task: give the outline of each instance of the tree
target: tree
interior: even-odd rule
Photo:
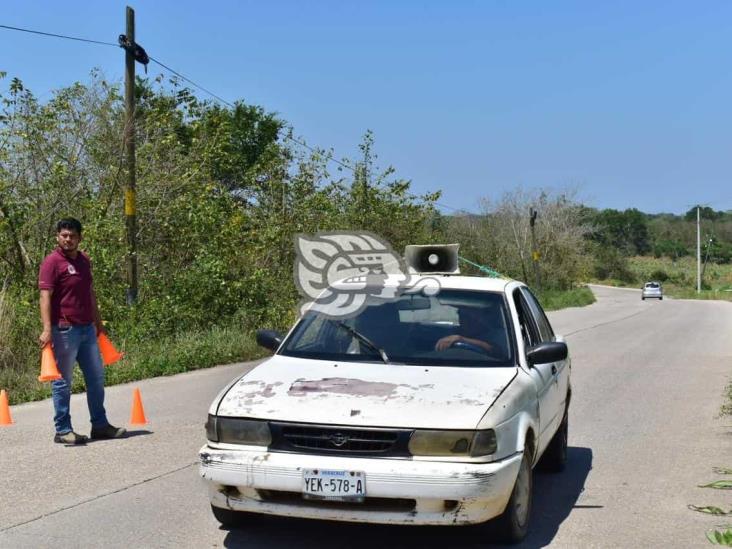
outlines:
[[[504,194],[500,200],[494,201],[488,198],[481,199],[482,216],[464,215],[454,216],[448,229],[452,239],[461,241],[461,253],[475,262],[486,265],[506,275],[530,282],[532,255],[529,221],[529,212],[531,207],[539,211],[535,228],[542,278],[546,287],[566,289],[589,274],[590,260],[584,238],[591,228],[585,221],[583,207],[575,200],[576,190],[555,192],[545,189],[531,190],[518,189]]]
[[[395,177],[392,167],[379,171],[374,165],[373,136],[367,132],[362,145],[363,160],[342,162],[355,167],[352,180],[340,173],[334,179],[327,171],[329,152],[294,146],[285,136],[285,123],[259,107],[237,103],[231,109],[199,100],[187,89],[161,79],[137,81],[138,107],[136,111],[138,249],[141,299],[133,309],[125,305],[125,230],[122,194],[124,175],[124,106],[118,84],[110,84],[95,72],[88,84],[78,83],[58,91],[43,104],[17,78],[0,98],[0,286],[3,290],[3,314],[12,328],[3,338],[17,364],[35,367],[35,351],[26,351],[27,334],[37,325],[36,275],[39,262],[52,247],[55,221],[68,214],[83,220],[85,249],[92,256],[98,299],[110,327],[129,341],[153,340],[162,336],[237,322],[239,327],[286,326],[294,316],[298,298],[292,275],[294,257],[293,236],[301,231],[368,229],[387,238],[396,246],[425,240],[434,228],[436,194],[412,196],[409,181]]]
[[[611,209],[606,209],[597,213],[593,220],[595,227],[591,237],[596,242],[602,245],[614,247],[625,255],[644,255],[650,251],[651,247],[647,224],[646,215],[634,208],[621,211]]]

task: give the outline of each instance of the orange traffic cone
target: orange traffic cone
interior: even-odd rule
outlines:
[[[10,411],[8,398],[6,390],[0,390],[0,426],[10,425],[13,423]]]
[[[50,343],[48,343],[42,348],[41,365],[41,373],[37,380],[43,382],[57,380],[61,378],[53,352]]]
[[[121,359],[124,355],[117,350],[104,332],[100,332],[97,337],[99,349],[105,366],[113,364]]]
[[[132,425],[144,425],[148,423],[146,419],[142,402],[141,395],[139,388],[135,388],[133,395],[133,399],[130,423]]]

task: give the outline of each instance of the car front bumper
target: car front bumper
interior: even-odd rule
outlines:
[[[377,459],[293,454],[261,451],[218,449],[205,445],[200,451],[200,474],[208,485],[211,504],[219,508],[284,516],[353,522],[364,522],[390,524],[431,524],[435,525],[480,523],[499,515],[505,509],[518,473],[523,454],[518,453],[501,461],[483,464],[427,461],[404,459]],[[303,469],[329,469],[364,472],[366,479],[366,499],[360,503],[302,499]]]

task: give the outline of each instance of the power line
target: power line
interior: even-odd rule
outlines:
[[[59,38],[95,44],[117,47],[118,44],[65,35],[34,30],[6,25],[0,25],[1,28],[39,35]],[[150,60],[171,73],[177,76],[186,82],[209,95],[224,104],[232,108],[236,108],[234,104],[228,101],[172,68],[161,61],[150,56]],[[321,151],[290,135],[284,135],[284,138],[289,140],[315,153]],[[351,171],[355,171],[352,167],[338,160],[329,154],[328,160],[333,162],[342,167]]]
[[[232,108],[236,108],[236,106],[230,102],[224,99],[190,79],[185,76],[179,72],[164,64],[160,61],[150,56],[150,60],[170,72],[197,88],[203,91],[216,99],[221,102]]]
[[[177,71],[151,56],[150,60],[170,72],[179,77],[193,86],[235,110],[236,105],[224,99]],[[296,138],[286,133],[283,137],[305,148],[314,153],[319,153],[321,151]],[[331,155],[327,155],[327,160],[333,162],[346,169],[355,172],[354,168],[338,160]]]
[[[114,43],[100,41],[83,38],[40,31],[5,25],[0,25],[1,28],[34,34],[65,39],[96,44],[117,47],[119,46]]]
[[[78,37],[40,31],[0,24],[0,28],[38,35],[58,38],[106,46],[119,47],[119,44],[108,42],[94,40]],[[193,86],[233,109],[235,109],[236,105],[226,100],[172,68],[150,55],[150,60],[171,73]],[[320,154],[323,149],[318,149],[309,145],[306,142],[285,133],[284,138],[297,144],[314,153]],[[331,153],[326,156],[328,162],[332,162],[349,171],[355,174],[355,168],[335,158]],[[454,211],[466,211],[461,209],[437,202],[434,202],[435,205]],[[418,198],[415,194],[410,198]]]
[[[290,140],[299,145],[300,145],[314,153],[319,153],[320,151],[304,142],[295,138],[290,135],[285,135],[284,137]],[[355,169],[353,167],[342,162],[337,159],[331,155],[327,155],[327,160],[337,164],[342,167],[354,173],[355,173]]]

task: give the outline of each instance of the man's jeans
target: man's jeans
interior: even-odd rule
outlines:
[[[87,401],[92,427],[102,427],[108,424],[104,404],[104,384],[105,372],[97,342],[96,331],[93,324],[63,327],[53,326],[52,331],[53,350],[62,379],[57,380],[52,382],[52,397],[55,410],[54,420],[57,433],[62,434],[72,431],[70,412],[70,400],[73,369],[77,360],[84,376],[87,393]]]

